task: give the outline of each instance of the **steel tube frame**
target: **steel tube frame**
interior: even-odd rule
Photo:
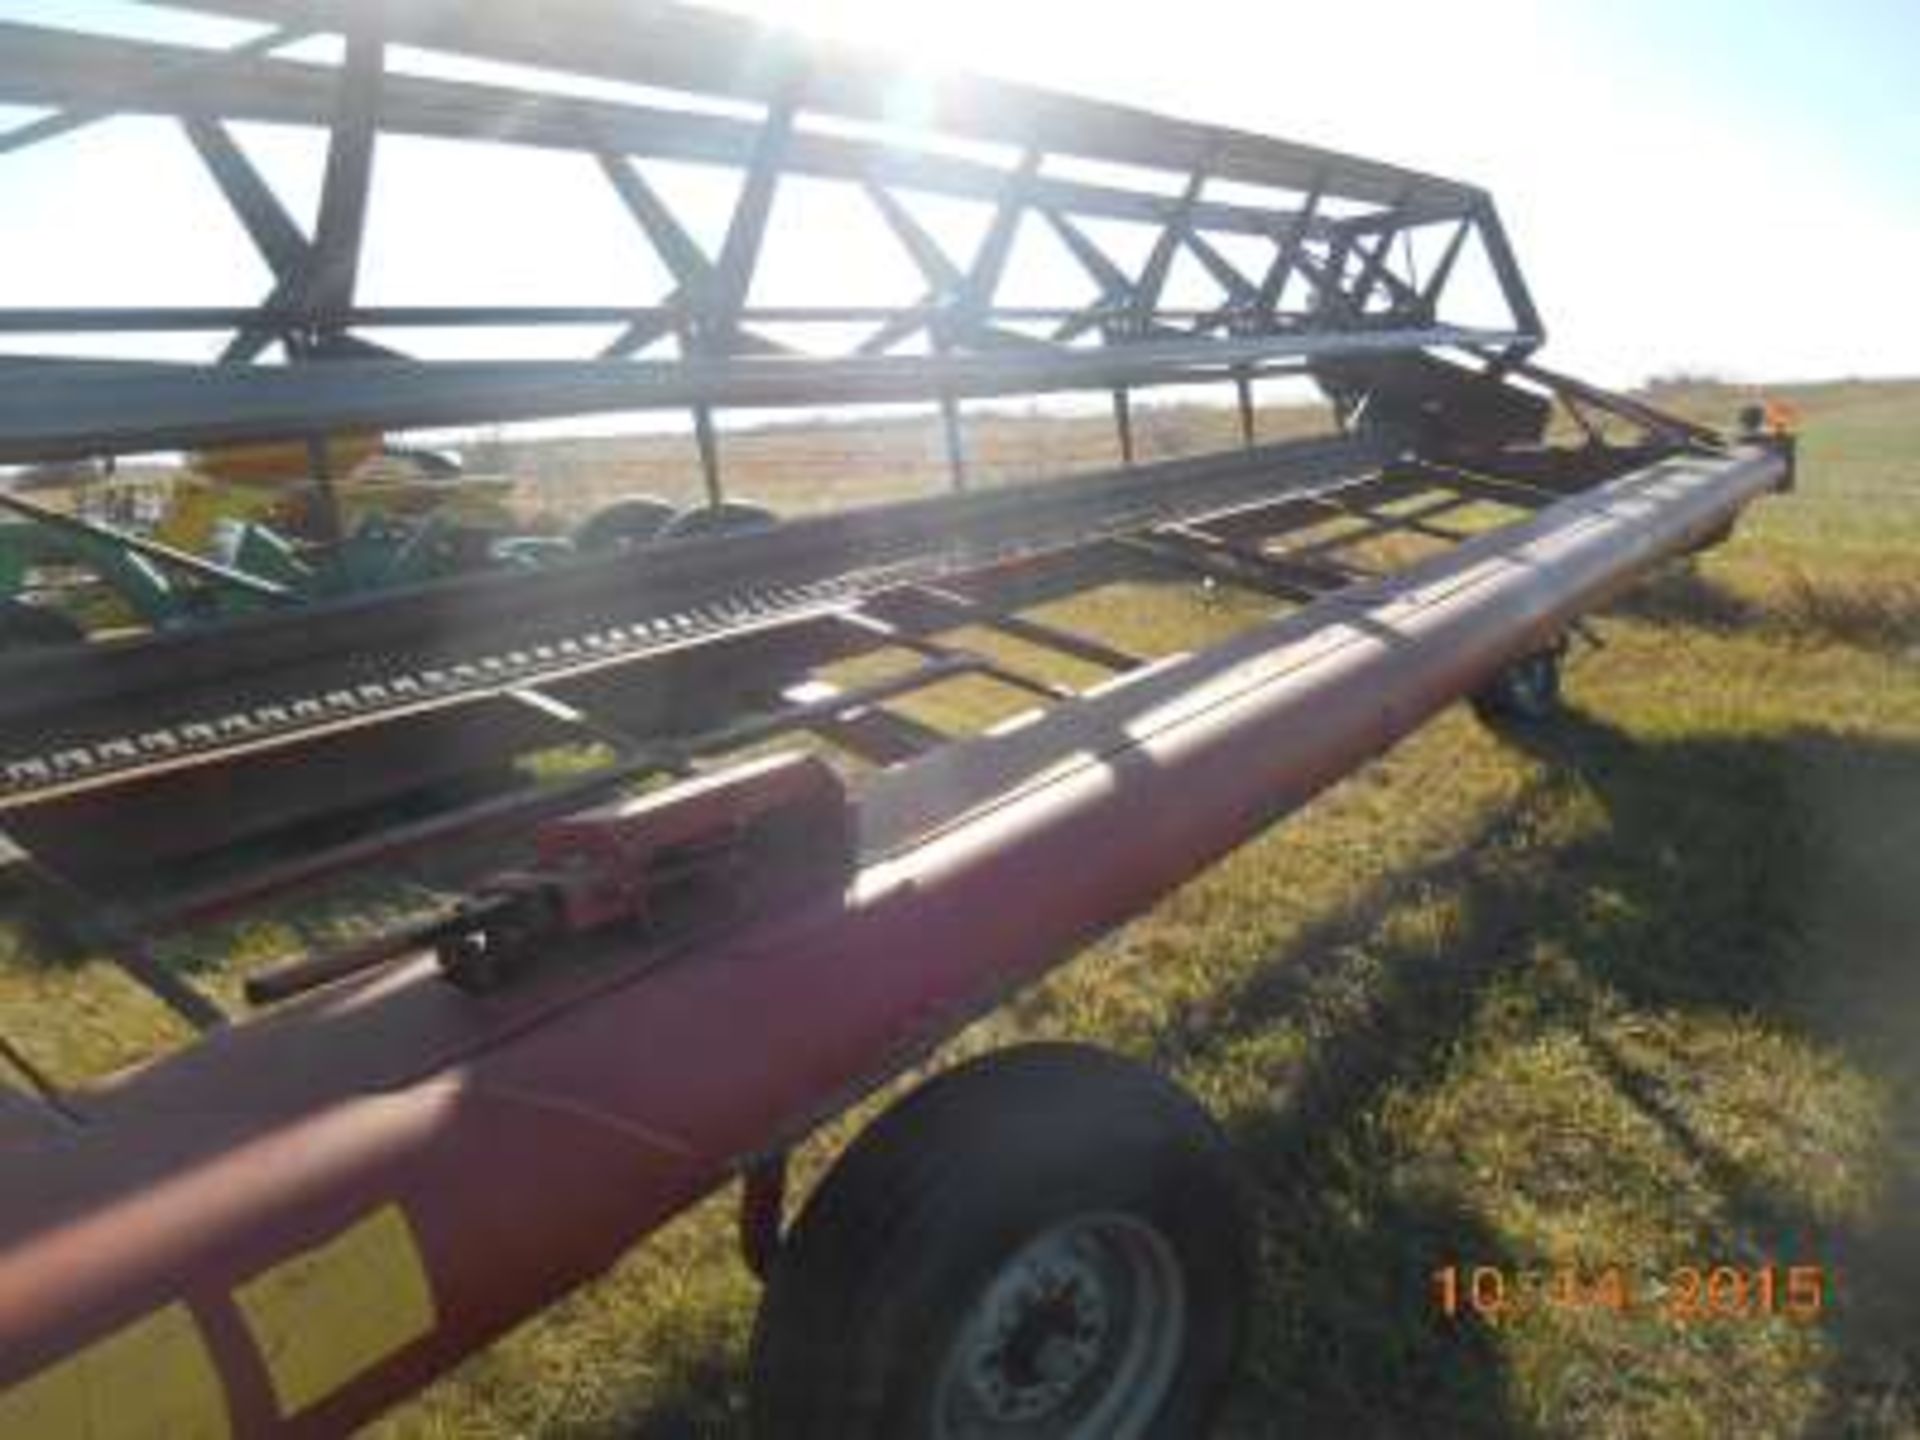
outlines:
[[[383,709],[397,714],[462,703],[517,686],[605,669],[631,656],[684,646],[693,639],[797,620],[899,585],[982,567],[998,556],[1027,556],[1084,545],[1106,533],[1365,478],[1388,457],[1384,446],[1356,438],[1336,437],[1161,464],[1124,474],[1100,473],[959,497],[938,497],[788,523],[778,528],[527,576],[482,576],[409,594],[317,604],[297,615],[236,619],[213,639],[185,634],[17,659],[0,667],[10,684],[0,687],[0,798],[9,807],[40,787],[22,776],[40,772],[58,788],[133,767],[191,763],[197,750],[180,737],[190,726],[225,748],[252,748],[327,724],[360,728]],[[267,702],[291,713],[298,702],[376,682],[391,686],[384,707],[349,692],[343,705],[298,707],[312,716],[283,715],[279,726],[224,724]],[[150,751],[100,743],[103,725],[115,740],[171,728]],[[400,683],[429,667],[442,673],[433,685]],[[45,762],[17,765],[24,750]],[[78,752],[91,744],[95,752],[83,767]]]
[[[448,986],[425,956],[338,981],[138,1070],[30,1103],[0,1092],[0,1431],[91,1409],[128,1353],[166,1425],[241,1436],[330,1436],[358,1426],[580,1282],[733,1175],[770,1175],[787,1148],[987,1011],[1565,628],[1657,563],[1714,537],[1788,469],[1772,449],[1719,450],[1694,431],[1529,367],[1542,327],[1490,199],[1476,188],[1356,158],[996,82],[956,79],[929,101],[940,133],[1010,151],[1000,162],[962,157],[884,129],[895,76],[871,61],[672,4],[209,0],[190,7],[282,27],[217,54],[0,26],[0,98],[66,108],[0,136],[2,154],[120,111],[173,117],[269,268],[272,286],[259,306],[0,310],[0,332],[231,331],[218,366],[0,356],[0,462],[277,438],[513,420],[650,407],[691,411],[711,500],[721,499],[719,408],[911,402],[941,407],[957,486],[966,478],[962,399],[1064,389],[1111,394],[1125,465],[1117,472],[801,522],[513,580],[490,578],[236,623],[208,641],[167,637],[0,664],[7,822],[145,818],[291,760],[249,815],[265,834],[338,817],[330,781],[370,803],[423,751],[470,732],[494,761],[531,735],[604,740],[616,758],[601,777],[480,803],[448,823],[512,824],[639,772],[685,775],[698,748],[810,727],[887,764],[850,789],[858,851],[844,885],[709,915],[673,938],[632,927],[567,941],[523,982],[482,998]],[[403,134],[492,138],[572,152],[599,171],[671,278],[652,306],[359,306],[356,295],[376,147]],[[1204,652],[1148,663],[1065,631],[1052,640],[1117,672],[1083,696],[933,632],[945,612],[1046,645],[1050,627],[1011,613],[1034,596],[1149,552],[1300,605]],[[1351,416],[1377,393],[1419,404],[1338,437],[1134,470],[1133,391],[1206,380],[1232,386],[1252,446],[1251,382],[1276,371],[1316,374]],[[832,179],[875,210],[919,275],[912,304],[755,307],[751,301],[788,175]],[[1348,532],[1452,535],[1428,490],[1500,492],[1509,459],[1530,517],[1389,576],[1365,577],[1320,539],[1272,554],[1270,539],[1312,526],[1319,488],[1347,487]],[[405,325],[617,325],[596,355],[575,361],[419,362],[360,332]],[[404,74],[392,51],[405,46],[677,90],[690,102],[600,100]],[[1052,706],[974,739],[952,740],[876,702],[957,675],[984,676]],[[229,127],[253,119],[325,128],[329,162],[311,235],[294,223]],[[1510,375],[1641,422],[1666,457],[1622,475],[1630,450],[1533,457],[1545,405]],[[174,901],[197,914],[442,836],[389,828]],[[732,169],[742,181],[724,237],[709,253],[646,173],[662,155]],[[1025,230],[1047,227],[1097,293],[1057,307],[999,304]],[[1476,330],[1441,321],[1461,253],[1478,236],[1511,322]],[[993,206],[973,253],[961,256],[902,196],[959,193]],[[884,647],[918,657],[910,674],[843,692],[812,683],[819,662]],[[799,354],[766,331],[832,317],[866,322],[844,354]],[[1095,225],[1119,219],[1151,228],[1143,264],[1120,265]],[[275,58],[289,35],[344,36],[339,66]],[[1210,306],[1167,303],[1182,261],[1221,292]],[[132,935],[126,963],[162,994],[177,982]],[[1408,233],[1446,226],[1439,264],[1419,275]],[[1158,180],[1084,179],[1086,161],[1145,168]],[[767,1183],[755,1182],[755,1255],[767,1252]],[[1221,201],[1222,183],[1269,189]]]
[[[710,499],[720,499],[720,408],[932,401],[942,408],[956,485],[965,479],[959,402],[966,397],[1223,380],[1243,404],[1258,369],[1309,358],[1450,346],[1489,356],[1522,357],[1541,342],[1540,325],[1489,201],[1474,187],[1350,156],[974,77],[943,81],[927,123],[947,136],[1015,147],[1014,164],[959,156],[889,130],[885,69],[857,52],[791,40],[734,18],[667,4],[641,10],[582,0],[529,13],[491,0],[435,11],[380,3],[233,3],[186,6],[280,26],[226,52],[0,24],[0,101],[70,108],[0,137],[0,151],[36,143],[113,112],[173,116],[274,274],[259,306],[0,309],[0,334],[232,331],[220,366],[142,367],[139,375],[31,356],[8,365],[17,381],[0,400],[0,463],[322,434],[337,428],[444,426],[647,408],[690,409]],[[355,306],[353,281],[366,228],[373,147],[381,134],[440,136],[559,149],[596,162],[671,273],[672,288],[655,306]],[[749,300],[762,249],[779,241],[775,196],[786,175],[827,179],[868,196],[929,284],[912,305],[756,307]],[[572,369],[516,361],[493,367],[405,359],[361,329],[620,324],[621,334]],[[1423,288],[1393,268],[1394,240],[1434,222],[1480,233],[1515,322],[1510,327],[1467,331],[1436,322],[1450,262]],[[332,137],[319,219],[311,238],[299,230],[226,127],[244,119],[325,127]],[[396,44],[662,87],[696,98],[685,106],[435,78],[398,70],[387,53]],[[1090,303],[1009,308],[995,299],[1025,223],[1045,220],[1100,289]],[[643,170],[660,157],[738,170],[744,182],[721,253],[705,256]],[[927,191],[990,201],[996,209],[971,261],[950,258],[899,198]],[[836,323],[858,316],[876,328],[847,355],[798,354],[761,333],[762,325]],[[1129,276],[1081,221],[1118,219],[1152,226],[1158,234],[1142,273]],[[1190,255],[1224,294],[1216,307],[1167,307],[1162,298],[1174,261]],[[1180,178],[1178,195],[1142,182],[1055,172],[1059,162],[1120,163]],[[281,58],[287,40],[331,32],[347,39],[340,66]],[[1277,247],[1264,272],[1246,273],[1215,242],[1226,235],[1259,236]],[[1208,198],[1212,181],[1269,187],[1272,200]],[[298,373],[252,368],[277,339]],[[682,360],[663,369],[642,352],[677,336]],[[1305,303],[1284,304],[1292,275],[1306,277]],[[893,353],[924,330],[932,355]]]
[[[650,1230],[766,1155],[779,1152],[958,1028],[1410,730],[1513,657],[1541,644],[1657,562],[1713,534],[1786,473],[1780,456],[1748,450],[1728,458],[1671,458],[1386,580],[1351,590],[1201,654],[1145,672],[1014,731],[948,747],[873,780],[858,796],[862,866],[845,893],[749,921],[682,954],[619,941],[589,946],[516,992],[481,1003],[449,992],[424,961],[307,998],[119,1082],[68,1097],[78,1125],[0,1113],[8,1185],[0,1195],[0,1407],[106,1338],[166,1314],[206,1365],[208,1401],[240,1436],[336,1434],[356,1426],[607,1265]],[[240,1300],[292,1257],[315,1254],[380,1218],[399,1223],[429,1302],[424,1325],[290,1405],[252,1337]],[[714,1062],[728,1053],[752,1055],[745,1069]]]
[[[0,395],[0,462],[255,441],[345,429],[407,429],[650,409],[733,406],[767,409],[838,405],[915,403],[933,396],[986,397],[1234,379],[1233,367],[1248,363],[1386,354],[1426,347],[1502,348],[1519,341],[1513,333],[1442,328],[1294,334],[1254,340],[1164,341],[1110,349],[805,360],[755,357],[675,362],[551,361],[414,363],[401,360],[336,360],[308,369],[292,367],[115,367],[57,362],[13,375]]]
[[[894,112],[899,80],[897,66],[854,49],[768,30],[742,17],[676,3],[650,4],[640,16],[620,0],[561,0],[532,13],[514,0],[470,0],[457,8],[393,5],[376,0],[191,0],[186,7],[267,23],[300,23],[337,29],[374,14],[395,43],[762,104],[772,101],[790,74],[806,74],[813,105],[829,115],[885,123]],[[1453,200],[1479,193],[1472,187],[1376,161],[985,77],[951,75],[930,98],[924,125],[970,139],[1086,155],[1092,159],[1189,173],[1204,167],[1217,177],[1254,185],[1301,189],[1322,173],[1334,178],[1340,194],[1377,204],[1389,203],[1411,187]]]

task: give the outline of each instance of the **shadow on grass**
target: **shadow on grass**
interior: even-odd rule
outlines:
[[[1775,738],[1644,743],[1577,713],[1519,743],[1543,763],[1540,779],[1465,846],[1386,883],[1311,929],[1244,983],[1173,1019],[1153,1059],[1170,1070],[1217,1069],[1250,1050],[1264,1102],[1226,1116],[1260,1187],[1264,1256],[1260,1303],[1241,1376],[1220,1433],[1229,1440],[1294,1434],[1523,1437],[1580,1428],[1517,1399],[1501,1335],[1474,1320],[1444,1318],[1433,1299],[1433,1271],[1446,1264],[1522,1265],[1471,1195],[1429,1180],[1381,1120],[1382,1101],[1441,1083],[1486,1005],[1524,990],[1532,1022],[1574,1034],[1595,1075],[1678,1157],[1689,1184],[1712,1194],[1713,1254],[1830,1266],[1841,1276],[1837,1302],[1827,1317],[1810,1435],[1910,1433],[1920,1420],[1920,1254],[1911,1217],[1920,1216],[1920,1174],[1896,1161],[1866,1220],[1833,1223],[1743,1158],[1675,1090],[1676,1069],[1621,1047],[1596,1011],[1593,993],[1609,996],[1608,1016],[1736,1016],[1825,1048],[1896,1096],[1895,1130],[1920,1145],[1920,1067],[1905,998],[1920,998],[1910,938],[1920,931],[1920,748],[1804,733]],[[716,1352],[620,1432],[634,1440],[713,1440],[732,1434],[741,1379],[737,1357]],[[1430,935],[1402,938],[1394,917],[1429,897],[1451,903],[1443,962]],[[1545,822],[1575,796],[1597,805],[1598,821],[1565,834]],[[1540,968],[1543,949],[1566,957],[1572,979]],[[1284,1028],[1300,1037],[1294,1047],[1262,1044]],[[1730,1393],[1750,1378],[1726,1373]]]
[[[1632,1061],[1590,1027],[1582,1040],[1600,1072],[1717,1191],[1722,1203],[1724,1253],[1761,1260],[1822,1262],[1837,1276],[1836,1302],[1827,1320],[1831,1359],[1810,1436],[1908,1434],[1920,1425],[1920,1166],[1920,1059],[1913,1048],[1920,1000],[1914,937],[1920,936],[1920,747],[1802,732],[1778,740],[1640,745],[1594,720],[1577,718],[1531,746],[1542,759],[1574,770],[1606,806],[1612,829],[1606,862],[1583,863],[1582,873],[1618,879],[1637,869],[1649,904],[1635,928],[1616,936],[1570,926],[1567,940],[1589,974],[1643,1009],[1710,1007],[1754,1017],[1825,1047],[1885,1090],[1893,1103],[1885,1137],[1894,1144],[1869,1216],[1854,1224],[1828,1222],[1765,1180],[1692,1122],[1669,1080]]]
[[[1603,614],[1661,625],[1694,627],[1716,633],[1730,633],[1750,629],[1757,619],[1754,602],[1704,574],[1692,562],[1680,562],[1661,571],[1614,600]]]
[[[659,1396],[649,1412],[618,1432],[622,1440],[742,1440],[747,1434],[742,1414],[742,1360],[727,1348],[700,1357],[678,1375],[670,1391]]]
[[[1494,1336],[1435,1313],[1430,1273],[1448,1262],[1511,1264],[1470,1198],[1418,1183],[1412,1157],[1383,1134],[1377,1106],[1390,1092],[1421,1091],[1442,1079],[1476,1013],[1497,986],[1508,1004],[1518,981],[1536,1024],[1577,1034],[1595,1069],[1715,1196],[1716,1254],[1831,1266],[1841,1275],[1814,1433],[1890,1434],[1920,1422],[1920,1254],[1911,1217],[1920,1216],[1920,1176],[1896,1159],[1867,1222],[1826,1224],[1691,1120],[1669,1077],[1623,1053],[1595,1020],[1595,989],[1629,1013],[1739,1015],[1829,1048],[1899,1098],[1895,1130],[1920,1137],[1920,1065],[1911,1057],[1912,937],[1920,927],[1920,749],[1802,734],[1775,739],[1640,744],[1594,719],[1571,715],[1547,733],[1519,741],[1547,765],[1533,791],[1494,818],[1470,846],[1381,886],[1353,907],[1322,922],[1236,991],[1217,996],[1168,1034],[1157,1061],[1204,1067],[1275,1027],[1291,1027],[1305,1042],[1261,1076],[1275,1102],[1230,1119],[1263,1185],[1269,1248],[1263,1310],[1227,1434],[1522,1434]],[[1441,964],[1430,935],[1396,942],[1391,919],[1411,902],[1436,895],[1456,905]],[[1576,791],[1596,800],[1604,820],[1557,844],[1542,844],[1538,820]],[[1548,951],[1569,957],[1577,983],[1557,984],[1535,958]]]
[[[1488,988],[1513,968],[1533,915],[1526,898],[1475,885],[1481,857],[1519,842],[1524,806],[1497,815],[1467,846],[1413,872],[1401,872],[1346,910],[1319,922],[1239,989],[1218,996],[1170,1030],[1154,1061],[1177,1070],[1274,1027],[1291,1026],[1307,1041],[1299,1053],[1265,1076],[1278,1102],[1271,1108],[1227,1119],[1259,1185],[1266,1245],[1262,1303],[1248,1348],[1245,1374],[1221,1431],[1234,1440],[1272,1434],[1523,1435],[1527,1430],[1511,1412],[1497,1337],[1476,1319],[1447,1319],[1433,1302],[1432,1272],[1449,1263],[1511,1266],[1515,1258],[1459,1197],[1407,1189],[1391,1176],[1394,1158],[1367,1119],[1388,1090],[1435,1080]],[[1413,953],[1372,943],[1390,915],[1414,896],[1464,890],[1471,892],[1470,942],[1444,971]]]
[[[1879,574],[1857,581],[1788,568],[1761,596],[1742,593],[1687,562],[1669,568],[1614,601],[1605,613],[1658,625],[1691,627],[1717,634],[1767,632],[1801,644],[1831,643],[1898,654],[1920,645],[1920,584],[1904,583]]]

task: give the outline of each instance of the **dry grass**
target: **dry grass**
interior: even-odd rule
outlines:
[[[730,493],[768,503],[785,513],[842,508],[941,492],[951,483],[944,438],[938,419],[929,415],[849,426],[827,420],[743,428],[722,434],[721,457]],[[570,522],[619,497],[643,493],[689,504],[702,494],[696,452],[690,435],[667,434],[574,440],[524,441],[487,450],[484,462],[516,477],[521,506],[532,517]],[[1114,466],[1119,460],[1113,422],[1105,415],[1066,416],[1022,415],[998,410],[969,416],[963,424],[969,483],[985,486]],[[1238,416],[1215,406],[1137,404],[1133,415],[1137,459],[1164,460],[1239,444]],[[1318,406],[1274,405],[1261,408],[1256,421],[1258,438],[1271,441],[1325,430],[1327,413]]]

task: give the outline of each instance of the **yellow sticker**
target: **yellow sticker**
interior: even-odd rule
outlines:
[[[291,1417],[315,1404],[434,1328],[436,1317],[432,1288],[413,1232],[401,1208],[391,1203],[315,1248],[301,1252],[257,1275],[235,1291],[235,1301],[268,1371],[282,1418]]]
[[[228,1440],[231,1430],[223,1384],[197,1325],[186,1305],[175,1302],[0,1393],[0,1435],[12,1440],[137,1440],[141,1437],[166,1436],[170,1440]]]

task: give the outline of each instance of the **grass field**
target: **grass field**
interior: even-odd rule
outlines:
[[[1263,1250],[1259,1310],[1224,1435],[1920,1436],[1920,677],[1920,384],[1832,384],[1795,392],[1806,423],[1802,491],[1760,508],[1732,544],[1653,584],[1601,621],[1602,649],[1577,653],[1566,721],[1525,745],[1494,737],[1457,709],[962,1038],[954,1056],[1030,1036],[1090,1038],[1164,1067],[1198,1092],[1238,1139],[1259,1187]],[[718,1202],[686,1216],[600,1283],[532,1322],[384,1423],[384,1437],[726,1437],[737,1430],[754,1288],[732,1250],[732,1209]],[[1446,1265],[1620,1272],[1637,1301],[1448,1320],[1435,1303],[1433,1273]],[[1820,1265],[1830,1287],[1822,1316],[1670,1319],[1657,1301],[1683,1267]],[[1171,587],[1072,617],[1107,634],[1193,644],[1229,617],[1189,588]],[[0,1032],[26,1036],[67,979],[19,961],[0,972]],[[88,1067],[125,1054],[124,1015],[110,1000],[47,1046]],[[1720,420],[1735,398],[1697,389],[1666,399]]]
[[[860,423],[781,423],[722,432],[719,449],[724,481],[732,494],[772,504],[782,513],[836,509],[936,493],[947,488],[951,475],[942,426],[933,412]],[[648,494],[679,503],[697,502],[703,492],[691,434],[665,434],[482,444],[470,452],[477,464],[515,477],[520,508],[529,520],[568,523],[622,495]],[[968,407],[962,429],[968,482],[981,486],[1114,466],[1120,461],[1114,423],[1106,411],[1069,415],[1022,411]],[[1135,454],[1143,462],[1234,447],[1240,443],[1238,415],[1216,404],[1162,403],[1136,405],[1133,415]],[[1263,394],[1256,434],[1265,442],[1323,430],[1331,424],[1324,406]]]

